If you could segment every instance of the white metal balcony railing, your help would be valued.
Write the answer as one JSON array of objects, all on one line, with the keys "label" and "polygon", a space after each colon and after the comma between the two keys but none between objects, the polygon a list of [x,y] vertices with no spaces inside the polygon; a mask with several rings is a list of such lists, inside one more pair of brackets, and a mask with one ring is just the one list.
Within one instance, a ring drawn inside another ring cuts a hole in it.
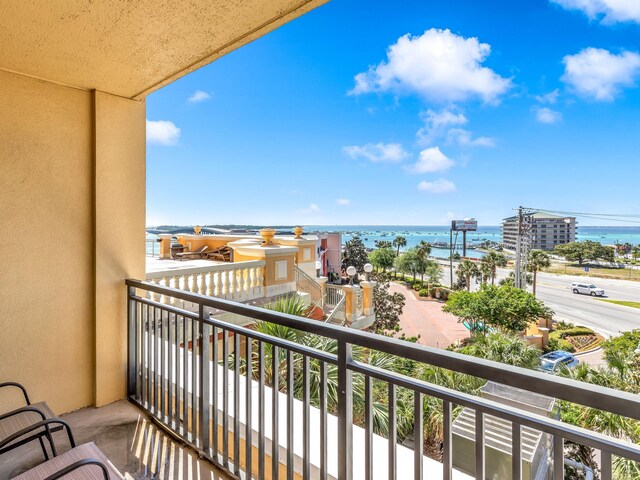
[{"label": "white metal balcony railing", "polygon": [[[160,286],[164,286],[207,296],[242,302],[265,297],[264,276],[265,261],[246,261],[232,263],[214,264],[209,266],[150,272],[146,274],[147,281]],[[150,298],[153,300],[176,305],[176,298],[164,296],[150,291]]]},{"label": "white metal balcony railing", "polygon": [[329,307],[335,307],[343,299],[344,295],[342,287],[343,286],[330,284],[326,283],[325,286],[325,304]]},{"label": "white metal balcony railing", "polygon": [[[570,441],[593,448],[600,454],[600,478],[612,480],[612,455],[640,463],[640,446],[519,408],[517,403],[502,403],[410,377],[354,359],[354,351],[378,352],[488,380],[525,391],[556,398],[634,419],[640,419],[640,400],[637,395],[355,330],[136,280],[127,280],[128,296],[128,397],[216,465],[241,478],[287,478],[311,479],[442,478],[447,480],[470,477],[453,468],[452,424],[460,406],[473,412],[471,434],[472,479],[485,480],[490,440],[484,435],[490,424],[501,423],[507,428],[501,442],[511,457],[506,475],[495,478],[523,479],[523,450],[531,430],[549,437],[549,475],[545,478],[564,479],[564,441]],[[322,350],[219,320],[216,312],[228,312],[261,321],[288,327],[316,336],[332,347]],[[424,456],[423,407],[428,396],[439,400],[442,410],[442,463]],[[411,448],[397,442],[397,400],[399,391],[412,392],[414,423]],[[388,416],[388,434],[382,436],[374,434],[374,409],[384,408]],[[387,393],[384,407],[373,402],[373,389]],[[354,399],[354,377],[364,389],[357,404]],[[180,301],[196,306],[196,312],[169,305]],[[176,300],[163,303],[146,297],[150,296]],[[336,412],[328,412],[329,397],[336,406]],[[354,405],[359,413],[360,422],[354,422]]]}]

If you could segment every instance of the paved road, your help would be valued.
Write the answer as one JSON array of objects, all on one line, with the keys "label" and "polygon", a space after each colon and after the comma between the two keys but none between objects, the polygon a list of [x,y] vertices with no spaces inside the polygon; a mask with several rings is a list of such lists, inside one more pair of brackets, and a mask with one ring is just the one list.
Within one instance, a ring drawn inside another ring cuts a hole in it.
[{"label": "paved road", "polygon": [[[572,293],[568,286],[573,282],[578,281],[592,283],[605,290],[608,299],[636,301],[640,302],[640,282],[622,280],[576,277],[553,274],[539,273],[538,277],[537,296],[555,311],[557,319],[563,320],[593,328],[605,336],[614,336],[624,331],[640,328],[640,309],[611,304],[586,295],[577,295]],[[443,269],[443,283],[449,285],[449,269],[447,265]],[[498,278],[505,278],[508,274],[509,270],[499,270]],[[473,290],[478,287],[474,283]]]}]

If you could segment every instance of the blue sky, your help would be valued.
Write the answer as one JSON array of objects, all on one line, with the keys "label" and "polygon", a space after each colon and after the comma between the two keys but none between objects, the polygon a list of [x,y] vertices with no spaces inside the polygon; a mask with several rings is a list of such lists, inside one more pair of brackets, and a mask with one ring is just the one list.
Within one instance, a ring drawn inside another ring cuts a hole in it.
[{"label": "blue sky", "polygon": [[640,3],[636,0],[527,0],[518,2],[461,0],[333,1],[147,97],[147,224],[384,224],[435,225],[448,223],[451,218],[476,217],[482,225],[496,225],[517,206],[574,211],[617,213],[637,212],[640,159]]}]

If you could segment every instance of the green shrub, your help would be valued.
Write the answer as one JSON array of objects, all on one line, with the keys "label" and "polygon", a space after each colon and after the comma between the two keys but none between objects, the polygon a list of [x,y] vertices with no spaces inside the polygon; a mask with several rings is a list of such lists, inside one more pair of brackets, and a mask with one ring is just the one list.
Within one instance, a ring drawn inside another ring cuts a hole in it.
[{"label": "green shrub", "polygon": [[575,347],[571,343],[558,335],[556,335],[560,332],[551,332],[549,335],[549,339],[547,347],[548,351],[562,350],[570,352],[575,352]]},{"label": "green shrub", "polygon": [[558,321],[553,324],[555,330],[566,330],[574,328],[574,324],[564,321]]},{"label": "green shrub", "polygon": [[421,297],[427,297],[428,295],[428,291],[425,289],[421,289],[420,291],[419,289],[418,295]]},{"label": "green shrub", "polygon": [[582,326],[579,326],[564,330],[557,330],[551,333],[557,333],[560,338],[572,337],[573,336],[592,335],[595,333],[592,329]]},{"label": "green shrub", "polygon": [[440,291],[440,298],[445,301],[447,301],[449,296],[451,292],[451,290],[445,288],[441,288]]},{"label": "green shrub", "polygon": [[640,343],[640,329],[633,329],[635,330],[625,332],[618,336],[610,338],[602,343],[602,346],[604,350],[604,357],[607,361],[616,358],[633,358],[635,354],[635,350]]}]

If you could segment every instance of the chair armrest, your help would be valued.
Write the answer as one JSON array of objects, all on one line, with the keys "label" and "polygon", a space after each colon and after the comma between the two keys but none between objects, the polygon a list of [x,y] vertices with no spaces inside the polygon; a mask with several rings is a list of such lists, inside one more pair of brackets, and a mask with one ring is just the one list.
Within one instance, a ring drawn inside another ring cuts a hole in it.
[{"label": "chair armrest", "polygon": [[0,420],[16,415],[26,412],[31,412],[38,413],[42,418],[43,421],[47,418],[43,412],[37,408],[36,407],[26,406],[0,415]]},{"label": "chair armrest", "polygon": [[27,405],[30,405],[31,403],[28,396],[26,389],[20,384],[16,382],[2,382],[4,383],[0,383],[0,388],[7,387],[12,387],[19,388],[22,392],[24,396],[25,401]]},{"label": "chair armrest", "polygon": [[110,480],[109,473],[106,466],[98,460],[93,458],[86,458],[78,461],[60,470],[45,478],[44,480],[55,480],[63,477],[73,471],[85,466],[95,465],[99,466],[102,471],[105,480]]},{"label": "chair armrest", "polygon": [[48,418],[50,419],[43,420],[33,424],[23,429],[0,441],[0,450],[22,436],[26,435],[43,427],[48,428],[52,424],[58,424],[63,426],[66,430],[69,441],[72,448],[76,447],[74,438],[69,425],[63,420],[59,418]]}]

